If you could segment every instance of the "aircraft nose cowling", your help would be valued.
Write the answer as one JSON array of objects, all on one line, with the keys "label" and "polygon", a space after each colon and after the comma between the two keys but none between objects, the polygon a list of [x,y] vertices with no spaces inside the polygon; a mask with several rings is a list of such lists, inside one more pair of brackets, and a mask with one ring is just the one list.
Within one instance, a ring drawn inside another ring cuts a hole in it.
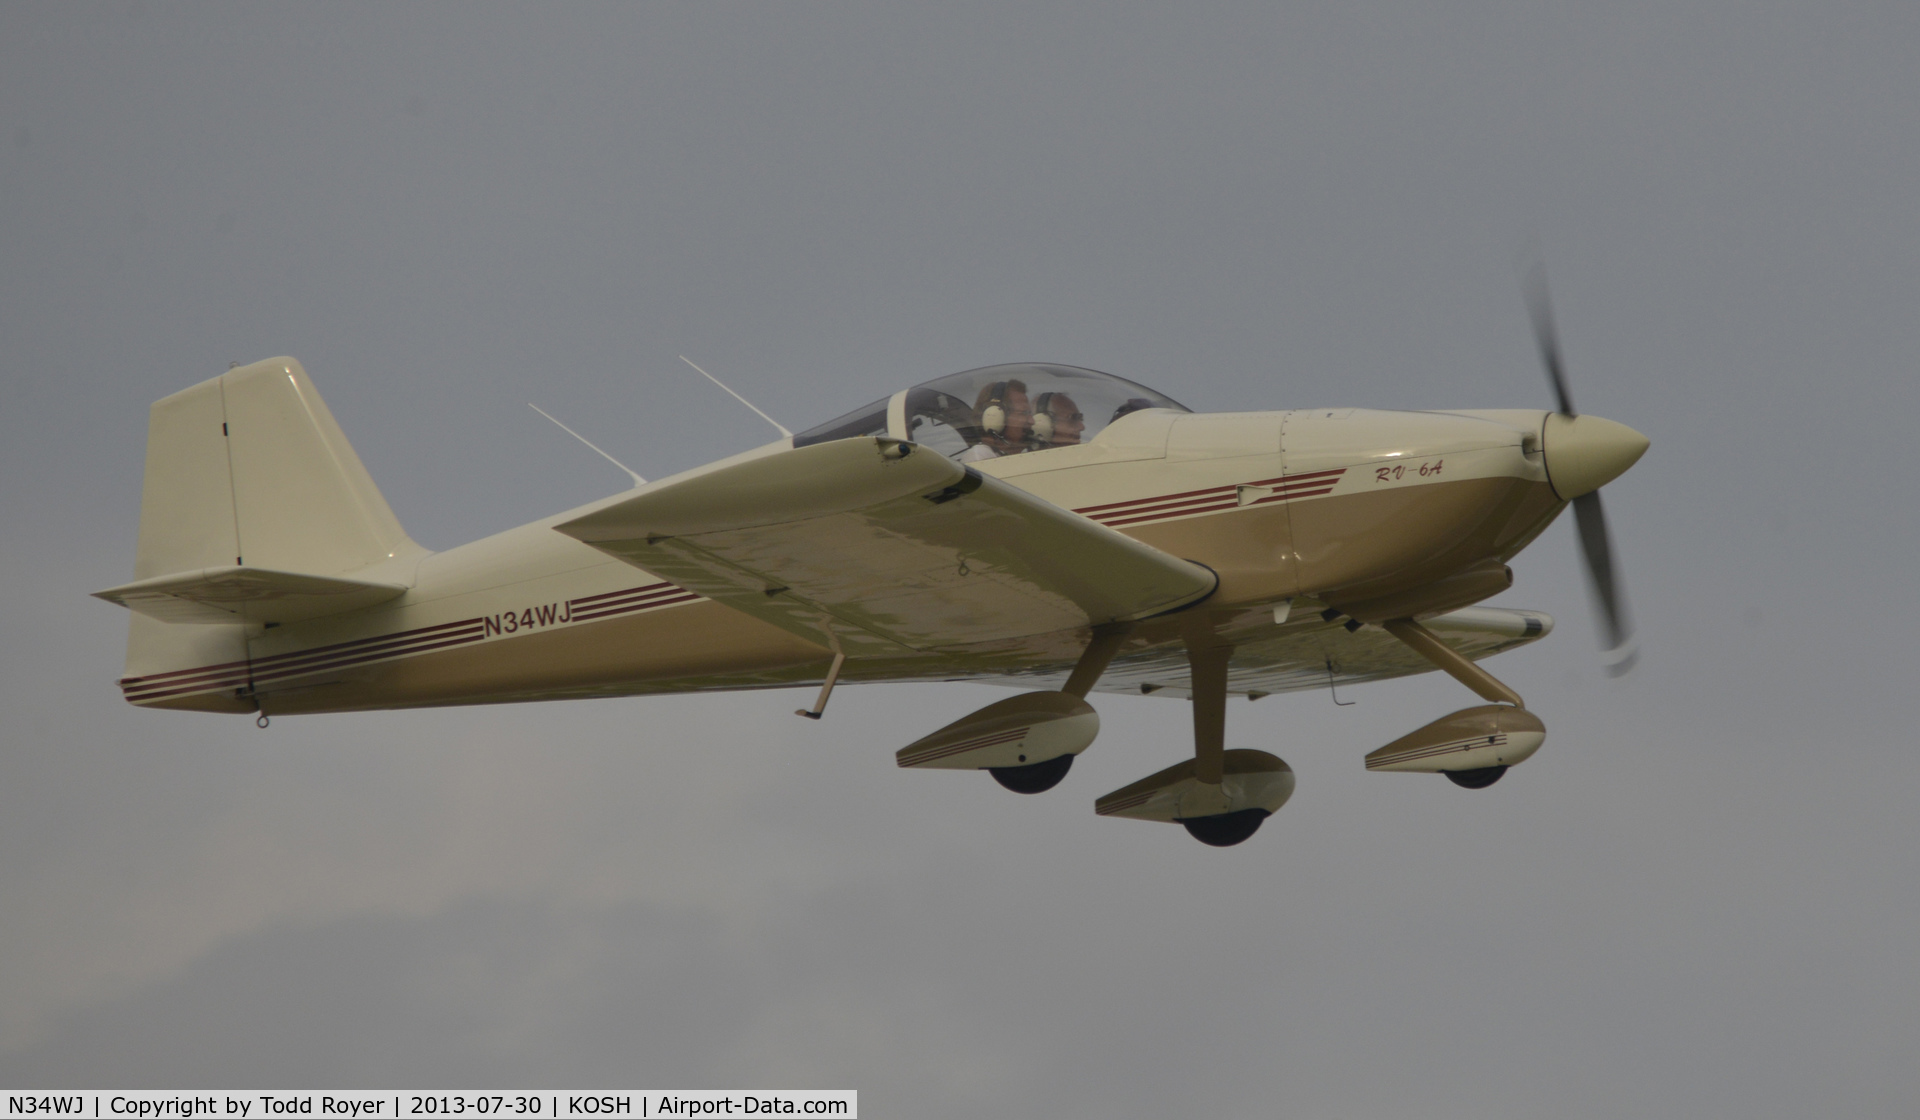
[{"label": "aircraft nose cowling", "polygon": [[1555,412],[1546,417],[1543,434],[1544,457],[1552,489],[1562,500],[1570,500],[1597,490],[1632,467],[1650,446],[1650,439],[1623,424],[1592,415],[1569,416]]}]

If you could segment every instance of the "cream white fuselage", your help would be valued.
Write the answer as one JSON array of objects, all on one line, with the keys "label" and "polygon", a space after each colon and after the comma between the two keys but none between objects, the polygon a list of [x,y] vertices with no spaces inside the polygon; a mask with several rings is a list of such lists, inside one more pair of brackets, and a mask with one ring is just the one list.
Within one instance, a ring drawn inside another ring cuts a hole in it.
[{"label": "cream white fuselage", "polygon": [[[1543,411],[1440,413],[1331,409],[1189,415],[1155,409],[1126,416],[1088,443],[973,463],[975,470],[1218,574],[1218,588],[1198,607],[1243,650],[1265,652],[1236,667],[1235,691],[1255,693],[1425,671],[1432,667],[1375,635],[1341,626],[1347,617],[1442,616],[1505,586],[1493,573],[1545,528],[1565,504],[1552,490],[1542,449]],[[441,553],[402,554],[358,575],[405,586],[405,592],[375,607],[305,620],[185,628],[136,617],[123,689],[129,701],[148,706],[275,714],[806,685],[820,682],[834,653],[827,646],[689,591],[554,529],[645,491],[791,449],[787,440]],[[982,679],[1026,683],[1063,678],[1088,640],[1085,625],[966,647],[851,654],[845,680]],[[1102,688],[1183,688],[1179,623],[1141,622]],[[1549,620],[1515,614],[1515,620],[1477,616],[1459,625],[1471,657],[1542,635]]]}]

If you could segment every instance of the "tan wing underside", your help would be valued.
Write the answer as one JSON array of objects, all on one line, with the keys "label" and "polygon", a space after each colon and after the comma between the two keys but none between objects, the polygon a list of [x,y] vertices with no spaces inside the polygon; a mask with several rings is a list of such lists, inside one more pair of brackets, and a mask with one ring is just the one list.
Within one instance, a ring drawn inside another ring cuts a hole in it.
[{"label": "tan wing underside", "polygon": [[1213,573],[938,456],[884,439],[856,438],[789,450],[660,486],[555,528],[699,594],[853,656],[958,649],[1162,613],[1203,599],[1216,586]]},{"label": "tan wing underside", "polygon": [[[1236,643],[1230,664],[1228,686],[1230,694],[1273,694],[1395,678],[1433,671],[1434,665],[1384,631],[1369,627],[1353,631],[1310,615],[1283,627],[1264,627]],[[1424,624],[1448,645],[1475,661],[1540,639],[1552,630],[1552,618],[1540,611],[1474,606],[1426,620]],[[1185,698],[1191,695],[1185,649],[1176,643],[1119,655],[1097,685],[1095,691]],[[1024,687],[1058,687],[1068,675],[1063,671],[1018,676],[1003,682]]]}]

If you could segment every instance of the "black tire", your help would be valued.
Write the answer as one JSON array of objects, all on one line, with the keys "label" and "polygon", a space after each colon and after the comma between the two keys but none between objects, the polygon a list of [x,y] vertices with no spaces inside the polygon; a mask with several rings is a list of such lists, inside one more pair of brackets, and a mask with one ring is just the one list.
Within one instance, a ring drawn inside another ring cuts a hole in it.
[{"label": "black tire", "polygon": [[1023,766],[987,768],[993,779],[1006,789],[1023,794],[1037,794],[1051,789],[1060,783],[1071,768],[1075,755],[1065,754],[1052,759]]},{"label": "black tire", "polygon": [[1504,765],[1490,767],[1460,771],[1444,771],[1446,777],[1456,785],[1469,789],[1484,789],[1499,781],[1509,768]]},{"label": "black tire", "polygon": [[1257,807],[1217,815],[1184,819],[1179,821],[1193,837],[1210,846],[1227,847],[1242,843],[1256,833],[1266,818],[1271,815],[1269,810]]}]

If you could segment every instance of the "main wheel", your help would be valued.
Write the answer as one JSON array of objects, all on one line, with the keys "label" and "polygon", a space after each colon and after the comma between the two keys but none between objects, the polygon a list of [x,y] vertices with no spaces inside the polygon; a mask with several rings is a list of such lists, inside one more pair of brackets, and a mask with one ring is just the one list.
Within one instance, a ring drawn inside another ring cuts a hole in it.
[{"label": "main wheel", "polygon": [[1267,809],[1255,807],[1211,816],[1181,819],[1181,823],[1193,837],[1210,846],[1219,847],[1234,846],[1250,838],[1261,826],[1270,813]]},{"label": "main wheel", "polygon": [[1501,779],[1508,769],[1504,764],[1491,767],[1459,771],[1444,771],[1446,777],[1455,784],[1464,788],[1473,789],[1487,788]]},{"label": "main wheel", "polygon": [[993,779],[1005,788],[1014,792],[1024,794],[1036,794],[1053,788],[1065,777],[1072,765],[1075,755],[1065,754],[1052,759],[1023,766],[987,768]]}]

